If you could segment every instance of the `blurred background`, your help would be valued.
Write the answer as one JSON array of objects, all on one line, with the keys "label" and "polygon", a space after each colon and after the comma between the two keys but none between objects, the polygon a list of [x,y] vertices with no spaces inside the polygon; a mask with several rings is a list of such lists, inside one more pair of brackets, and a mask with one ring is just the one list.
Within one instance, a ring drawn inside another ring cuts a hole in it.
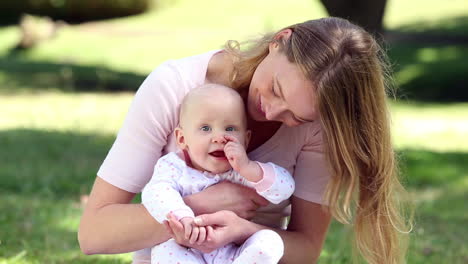
[{"label": "blurred background", "polygon": [[[398,99],[391,102],[395,143],[397,147],[403,179],[416,205],[416,224],[412,233],[408,263],[468,263],[468,47],[468,3],[464,0],[387,0],[289,0],[236,0],[17,0],[0,2],[0,263],[130,263],[130,255],[85,256],[80,252],[76,237],[79,218],[98,169],[106,155],[124,118],[133,94],[148,73],[165,60],[186,57],[219,48],[229,39],[246,40],[291,24],[330,15],[348,18],[365,27],[384,41],[392,63],[398,89]],[[351,259],[349,228],[333,222],[319,263],[349,263]]]}]

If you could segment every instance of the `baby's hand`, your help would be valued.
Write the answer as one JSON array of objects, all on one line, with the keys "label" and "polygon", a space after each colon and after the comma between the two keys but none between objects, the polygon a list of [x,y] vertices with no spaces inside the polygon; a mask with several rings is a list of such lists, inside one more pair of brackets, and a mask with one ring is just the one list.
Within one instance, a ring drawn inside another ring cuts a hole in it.
[{"label": "baby's hand", "polygon": [[199,245],[205,241],[207,237],[206,227],[200,227],[195,225],[192,217],[185,217],[179,220],[182,224],[184,229],[184,233],[185,239],[189,241],[190,244],[194,244],[195,242]]},{"label": "baby's hand", "polygon": [[247,156],[245,148],[239,141],[238,139],[232,136],[226,135],[225,138],[228,142],[225,146],[224,149],[225,154],[229,162],[233,169],[239,173],[241,173],[242,168],[246,167],[249,163],[250,160]]},{"label": "baby's hand", "polygon": [[232,136],[225,135],[225,139],[229,142],[225,145],[224,150],[225,154],[232,168],[236,171],[243,177],[249,181],[254,182],[260,181],[263,177],[263,172],[260,166],[257,162],[251,161],[247,156],[246,151],[243,145],[239,143],[238,139]]}]

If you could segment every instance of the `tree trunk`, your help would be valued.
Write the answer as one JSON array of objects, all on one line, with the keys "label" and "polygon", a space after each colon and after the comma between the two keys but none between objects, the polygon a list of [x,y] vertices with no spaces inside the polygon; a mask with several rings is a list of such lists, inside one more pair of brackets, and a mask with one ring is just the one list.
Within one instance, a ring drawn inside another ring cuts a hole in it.
[{"label": "tree trunk", "polygon": [[356,24],[361,26],[376,37],[380,37],[383,32],[383,18],[387,0],[321,0],[322,3],[330,16],[345,18]]}]

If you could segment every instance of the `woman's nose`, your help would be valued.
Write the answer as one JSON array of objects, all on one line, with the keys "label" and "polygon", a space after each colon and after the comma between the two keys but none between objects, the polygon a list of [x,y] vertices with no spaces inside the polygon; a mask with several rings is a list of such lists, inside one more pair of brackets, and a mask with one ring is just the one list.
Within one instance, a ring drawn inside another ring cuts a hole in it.
[{"label": "woman's nose", "polygon": [[286,111],[286,107],[282,105],[278,105],[272,105],[266,109],[265,114],[267,120],[276,121],[280,121],[280,116]]}]

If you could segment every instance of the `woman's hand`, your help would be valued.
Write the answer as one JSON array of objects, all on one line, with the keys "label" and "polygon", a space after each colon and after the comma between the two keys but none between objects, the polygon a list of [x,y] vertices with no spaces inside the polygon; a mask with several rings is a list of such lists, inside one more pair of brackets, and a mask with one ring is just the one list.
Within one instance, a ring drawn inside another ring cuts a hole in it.
[{"label": "woman's hand", "polygon": [[255,216],[255,212],[259,207],[268,205],[269,203],[266,199],[257,194],[255,190],[244,186],[226,181],[211,186],[201,192],[188,196],[184,197],[184,201],[195,213],[195,215],[214,213],[223,210],[233,211],[236,215],[245,219],[250,219]]},{"label": "woman's hand", "polygon": [[[185,217],[179,221],[174,215],[170,214],[167,216],[168,220],[164,221],[164,225],[167,231],[178,244],[183,246],[197,249],[205,253],[208,253],[216,249],[216,248],[209,247],[206,243],[210,235],[212,236],[213,232],[213,228],[210,226],[196,226],[191,220],[188,224]],[[190,233],[186,232],[190,229]]]},{"label": "woman's hand", "polygon": [[206,230],[206,238],[204,242],[195,243],[191,243],[190,240],[185,238],[184,227],[175,217],[169,216],[169,220],[165,224],[168,231],[176,241],[179,244],[187,247],[191,247],[199,250],[205,253],[208,253],[225,245],[232,242],[235,243],[241,243],[248,237],[253,234],[256,230],[248,227],[250,222],[238,217],[234,212],[224,210],[212,214],[208,214],[197,216],[194,220],[194,224],[199,226],[200,228],[204,227]]}]

